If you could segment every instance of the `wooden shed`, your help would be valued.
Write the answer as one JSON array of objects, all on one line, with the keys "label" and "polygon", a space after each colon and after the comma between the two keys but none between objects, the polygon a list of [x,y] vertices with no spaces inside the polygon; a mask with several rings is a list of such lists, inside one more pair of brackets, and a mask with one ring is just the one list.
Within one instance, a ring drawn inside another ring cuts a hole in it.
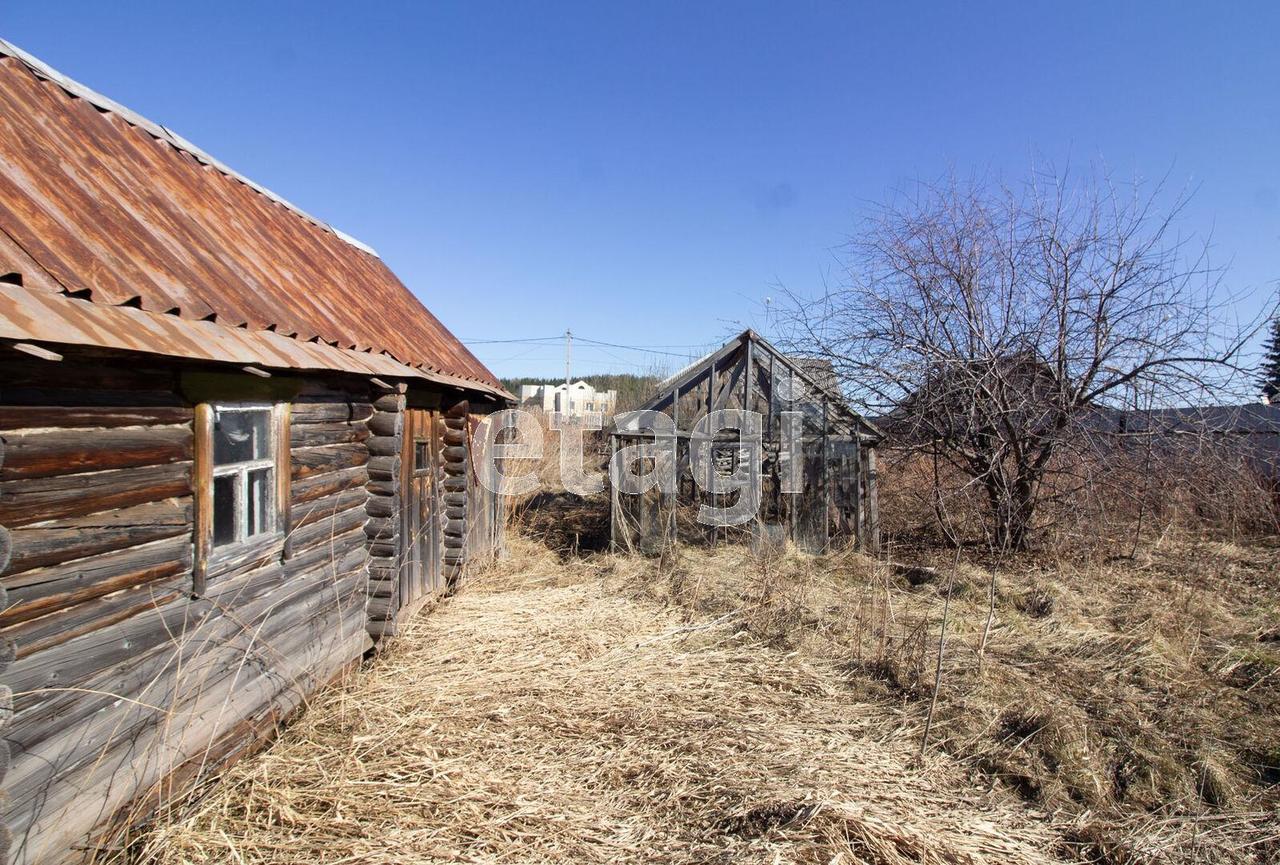
[{"label": "wooden shed", "polygon": [[[629,494],[614,483],[611,504],[612,545],[651,553],[676,536],[684,541],[711,540],[747,533],[756,543],[775,543],[788,538],[807,551],[822,552],[834,544],[848,544],[874,551],[879,542],[876,448],[883,438],[877,428],[848,406],[832,371],[811,359],[786,355],[750,329],[659,384],[656,395],[638,409],[668,416],[668,432],[632,430],[625,418],[611,432],[611,464],[621,448],[668,439],[674,474],[673,490]],[[736,493],[716,493],[702,473],[727,474],[747,466],[761,494],[750,519],[736,526],[699,524],[695,515],[700,505],[724,506]],[[709,412],[743,410],[758,414],[760,428],[751,433],[741,428],[718,430],[706,427]]]},{"label": "wooden shed", "polygon": [[18,864],[82,861],[155,807],[259,744],[316,689],[357,664],[371,646],[459,578],[467,561],[494,553],[501,539],[500,501],[477,486],[468,459],[471,425],[511,399],[490,372],[409,292],[374,252],[235,173],[185,140],[0,42],[0,722],[4,860]]}]

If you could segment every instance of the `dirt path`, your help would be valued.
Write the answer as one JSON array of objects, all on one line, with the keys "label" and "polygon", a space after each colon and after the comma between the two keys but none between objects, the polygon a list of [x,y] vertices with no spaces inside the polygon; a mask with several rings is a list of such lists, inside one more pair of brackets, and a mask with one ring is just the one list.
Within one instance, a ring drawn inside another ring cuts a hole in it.
[{"label": "dirt path", "polygon": [[856,703],[833,668],[759,646],[726,622],[693,622],[594,579],[567,586],[520,586],[467,592],[418,620],[398,647],[346,685],[320,698],[270,751],[241,763],[195,813],[156,831],[147,845],[165,862],[736,862],[889,863],[1036,862],[1055,841],[1041,820],[1017,804],[980,790],[942,757],[911,770],[915,739],[886,725],[885,708]]}]

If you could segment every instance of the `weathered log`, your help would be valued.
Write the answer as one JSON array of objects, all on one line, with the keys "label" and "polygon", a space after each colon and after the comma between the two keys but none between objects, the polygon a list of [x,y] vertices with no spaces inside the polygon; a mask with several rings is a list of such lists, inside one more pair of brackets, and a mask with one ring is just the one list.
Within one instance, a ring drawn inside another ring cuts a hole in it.
[{"label": "weathered log", "polygon": [[15,644],[15,657],[24,658],[101,628],[107,627],[173,601],[190,591],[185,580],[179,579],[161,587],[153,585],[135,586],[123,591],[69,606],[46,615],[7,627],[2,633]]},{"label": "weathered log", "polygon": [[325,497],[335,495],[346,490],[365,486],[369,480],[367,470],[362,466],[356,467],[321,475],[317,475],[293,482],[291,489],[291,507],[297,508]]},{"label": "weathered log", "polygon": [[394,496],[398,488],[398,484],[394,481],[389,479],[380,479],[378,480],[369,480],[366,484],[366,488],[370,495],[388,497]]},{"label": "weathered log", "polygon": [[183,406],[78,406],[32,405],[16,406],[0,406],[0,430],[12,430],[38,428],[55,428],[62,429],[92,427],[154,426],[190,423],[193,415],[191,408]]},{"label": "weathered log", "polygon": [[398,583],[399,569],[393,564],[377,564],[388,560],[383,559],[378,559],[376,560],[371,560],[368,569],[368,579],[372,582],[381,582]]},{"label": "weathered log", "polygon": [[0,481],[0,523],[11,528],[53,519],[85,515],[190,494],[190,463],[172,463],[167,465],[102,471],[84,475]]},{"label": "weathered log", "polygon": [[371,456],[399,456],[401,441],[398,436],[369,436],[364,442]]},{"label": "weathered log", "polygon": [[396,516],[399,510],[397,506],[394,498],[387,496],[369,496],[366,505],[366,512],[369,517],[374,518],[390,518]]},{"label": "weathered log", "polygon": [[[134,784],[145,787],[155,779],[136,777],[137,769],[149,769],[159,777],[175,764],[152,739],[152,732],[185,740],[185,747],[196,752],[216,737],[207,725],[211,720],[233,725],[257,713],[259,707],[281,691],[297,691],[299,696],[314,688],[334,666],[346,663],[363,646],[358,619],[338,611],[324,612],[323,592],[311,591],[312,597],[288,608],[291,615],[272,615],[270,630],[256,629],[251,633],[264,637],[247,648],[260,662],[244,665],[241,647],[217,644],[202,658],[198,657],[180,677],[161,680],[158,693],[142,692],[144,698],[127,703],[114,712],[89,719],[89,724],[69,729],[41,749],[57,755],[56,765],[47,759],[29,759],[16,766],[10,781],[11,804],[19,810],[46,785],[50,771],[58,771],[61,782],[49,789],[39,803],[42,813],[54,813],[88,791],[74,781],[74,771],[82,767],[94,771],[94,778],[108,778],[119,773],[123,786],[116,799],[122,805],[132,793]],[[146,753],[148,759],[136,764],[137,754]]]},{"label": "weathered log", "polygon": [[0,575],[4,574],[10,566],[12,559],[12,542],[9,530],[3,526],[0,526]]},{"label": "weathered log", "polygon": [[[232,633],[242,633],[262,615],[285,602],[291,593],[308,591],[317,572],[325,582],[331,579],[319,569],[326,557],[312,554],[304,569],[302,556],[284,566],[277,562],[246,575],[211,586],[209,597],[195,599],[183,598],[146,615],[138,616],[76,639],[71,646],[21,659],[4,675],[24,693],[12,736],[27,748],[81,717],[95,713],[152,682],[163,681],[166,664],[183,669],[192,655],[226,640]],[[81,683],[85,691],[42,694],[36,690],[48,681]],[[220,616],[220,610],[234,604],[235,616]],[[161,587],[182,586],[181,579]]]},{"label": "weathered log", "polygon": [[397,522],[391,518],[368,518],[364,525],[364,531],[367,538],[385,540],[394,538],[398,529]]},{"label": "weathered log", "polygon": [[367,441],[370,435],[366,423],[359,423],[324,423],[291,425],[290,434],[291,448],[314,447]]},{"label": "weathered log", "polygon": [[291,535],[292,548],[295,556],[315,544],[328,541],[331,535],[343,534],[353,529],[362,529],[367,518],[363,498],[352,497],[342,500],[351,493],[323,501],[315,504],[314,509],[303,514],[303,520],[296,523]]},{"label": "weathered log", "polygon": [[293,448],[291,452],[292,476],[294,480],[345,469],[367,464],[369,460],[367,448],[360,444],[324,446],[312,448]]},{"label": "weathered log", "polygon": [[291,421],[295,424],[309,424],[365,421],[373,414],[374,406],[368,402],[326,401],[312,401],[301,399],[292,403]]},{"label": "weathered log", "polygon": [[377,411],[368,420],[368,427],[371,433],[378,436],[398,436],[402,433],[404,416],[403,412],[387,412]]},{"label": "weathered log", "polygon": [[0,480],[47,477],[113,469],[158,465],[191,460],[192,433],[189,426],[135,429],[94,429],[7,433],[4,465],[0,467]]},{"label": "weathered log", "polygon": [[443,478],[441,482],[443,489],[447,492],[452,492],[465,494],[467,487],[467,479],[465,475],[459,474],[457,475],[448,475]]},{"label": "weathered log", "polygon": [[371,541],[368,546],[370,556],[380,558],[392,558],[396,556],[397,552],[397,544],[393,541],[379,541]]},{"label": "weathered log", "polygon": [[445,474],[453,476],[463,476],[467,469],[466,462],[445,462],[442,467]]},{"label": "weathered log", "polygon": [[398,479],[401,465],[399,454],[394,455],[369,457],[368,466],[370,478],[377,480],[390,480],[394,481]]},{"label": "weathered log", "polygon": [[389,393],[380,396],[373,400],[373,406],[376,410],[386,412],[401,412],[405,409],[406,399],[405,394],[395,393]]},{"label": "weathered log", "polygon": [[[192,523],[192,498],[183,496],[87,516],[48,522],[16,529],[11,533],[12,556],[7,573],[13,574],[39,567],[73,560],[190,533]],[[4,545],[0,533],[0,548]]]},{"label": "weathered log", "polygon": [[446,427],[442,432],[442,439],[446,445],[455,446],[465,446],[467,440],[466,431],[462,429],[451,429]]},{"label": "weathered log", "polygon": [[191,566],[191,545],[186,537],[178,537],[61,564],[32,570],[4,578],[10,605],[0,613],[0,627],[27,620],[54,610],[144,583],[169,577],[188,571]]},{"label": "weathered log", "polygon": [[371,621],[381,621],[391,620],[395,618],[400,606],[396,598],[388,597],[370,597],[367,602],[366,611]]}]

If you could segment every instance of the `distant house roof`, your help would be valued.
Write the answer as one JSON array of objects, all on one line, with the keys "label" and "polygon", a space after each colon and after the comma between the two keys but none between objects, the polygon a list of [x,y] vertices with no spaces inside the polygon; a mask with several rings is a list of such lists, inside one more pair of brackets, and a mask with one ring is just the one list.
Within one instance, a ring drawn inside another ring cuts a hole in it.
[{"label": "distant house roof", "polygon": [[508,397],[492,373],[429,312],[370,249],[236,173],[183,138],[71,80],[0,39],[0,337],[70,342],[210,359],[427,377]]}]

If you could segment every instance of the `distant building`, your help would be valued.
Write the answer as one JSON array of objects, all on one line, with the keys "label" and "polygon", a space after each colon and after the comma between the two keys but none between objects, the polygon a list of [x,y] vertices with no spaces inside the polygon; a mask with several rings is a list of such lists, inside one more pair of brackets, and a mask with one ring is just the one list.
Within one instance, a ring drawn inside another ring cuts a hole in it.
[{"label": "distant building", "polygon": [[557,412],[570,416],[579,416],[587,412],[599,412],[606,416],[611,416],[615,411],[617,400],[617,390],[598,391],[586,382],[581,380],[574,383],[529,385],[522,385],[520,391],[520,401],[522,405],[533,404],[548,412]]}]

